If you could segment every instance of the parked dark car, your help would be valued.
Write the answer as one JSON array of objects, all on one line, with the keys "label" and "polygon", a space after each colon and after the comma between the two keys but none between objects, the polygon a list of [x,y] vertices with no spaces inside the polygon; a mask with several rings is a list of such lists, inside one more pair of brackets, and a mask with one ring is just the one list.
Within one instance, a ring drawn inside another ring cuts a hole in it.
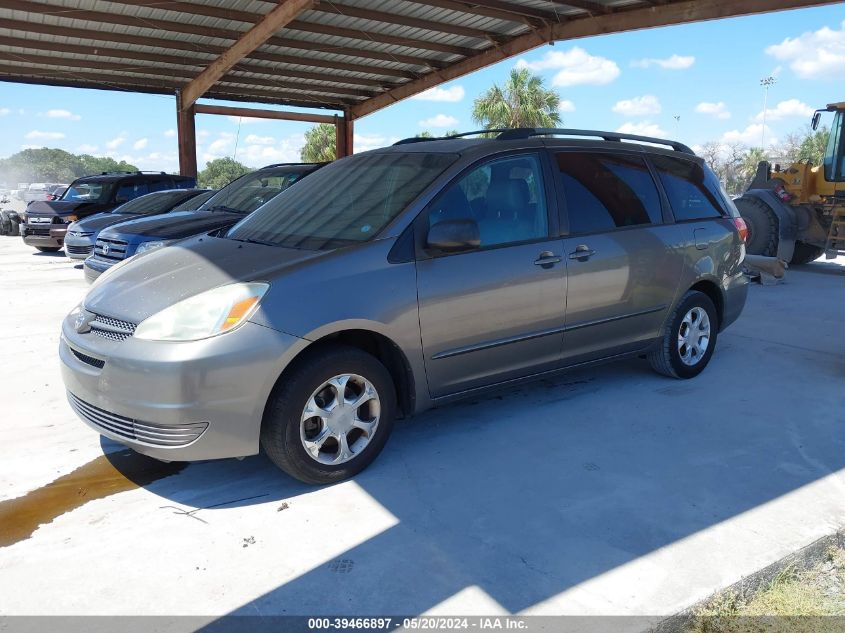
[{"label": "parked dark car", "polygon": [[49,188],[46,195],[45,200],[50,201],[61,199],[62,196],[69,186],[70,185],[64,184],[57,184]]},{"label": "parked dark car", "polygon": [[79,219],[110,210],[137,197],[156,191],[171,189],[188,189],[197,186],[194,178],[163,173],[119,172],[82,177],[72,182],[60,199],[52,201],[35,201],[29,204],[25,213],[25,222],[20,227],[20,233],[25,243],[43,252],[56,252],[62,248],[69,224]]},{"label": "parked dark car", "polygon": [[91,282],[113,265],[136,254],[162,247],[184,238],[230,227],[323,164],[301,164],[278,164],[265,167],[242,176],[221,189],[196,211],[174,213],[131,220],[101,231],[96,242],[93,255],[84,262],[85,279]]},{"label": "parked dark car", "polygon": [[106,228],[129,220],[176,211],[196,210],[216,191],[205,189],[175,189],[155,192],[136,198],[117,207],[109,212],[97,214],[72,223],[68,228],[65,240],[65,252],[70,259],[85,259],[93,253],[95,242],[100,231]]},{"label": "parked dark car", "polygon": [[707,367],[721,332],[738,318],[746,301],[747,281],[742,272],[747,230],[736,208],[704,161],[679,142],[609,132],[521,129],[504,131],[496,138],[415,140],[334,161],[224,232],[197,237],[118,265],[102,278],[63,323],[59,356],[71,406],[86,423],[105,436],[162,460],[199,460],[256,454],[261,446],[275,465],[308,483],[333,483],[361,472],[384,448],[395,420],[450,401],[588,363],[645,355],[655,371],[674,378],[691,379]]}]

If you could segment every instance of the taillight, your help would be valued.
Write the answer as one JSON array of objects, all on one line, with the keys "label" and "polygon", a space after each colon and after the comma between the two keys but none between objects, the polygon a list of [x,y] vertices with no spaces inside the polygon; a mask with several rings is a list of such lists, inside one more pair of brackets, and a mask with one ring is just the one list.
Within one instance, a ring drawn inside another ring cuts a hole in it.
[{"label": "taillight", "polygon": [[743,242],[747,242],[748,234],[748,228],[746,223],[741,217],[733,218],[733,222],[737,229]]}]

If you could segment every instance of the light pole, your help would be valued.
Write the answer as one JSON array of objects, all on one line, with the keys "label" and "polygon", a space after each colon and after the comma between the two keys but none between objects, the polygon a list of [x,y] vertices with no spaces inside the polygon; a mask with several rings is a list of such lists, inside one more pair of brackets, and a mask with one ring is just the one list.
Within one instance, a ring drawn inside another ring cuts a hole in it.
[{"label": "light pole", "polygon": [[775,84],[777,80],[774,76],[769,76],[760,80],[760,84],[764,89],[764,104],[762,120],[761,143],[761,148],[765,153],[765,134],[766,124],[767,104],[768,92],[770,87]]}]

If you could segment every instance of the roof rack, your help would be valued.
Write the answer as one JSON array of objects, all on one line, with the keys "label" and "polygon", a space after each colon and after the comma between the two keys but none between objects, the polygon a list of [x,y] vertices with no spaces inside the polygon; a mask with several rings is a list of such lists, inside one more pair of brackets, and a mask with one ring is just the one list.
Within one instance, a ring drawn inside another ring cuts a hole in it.
[{"label": "roof rack", "polygon": [[695,155],[694,151],[686,145],[679,142],[653,137],[611,132],[591,130],[544,128],[496,128],[492,129],[473,131],[442,137],[411,137],[398,141],[393,145],[400,145],[420,142],[446,140],[481,134],[497,134],[495,140],[504,141],[526,139],[537,136],[567,136],[598,137],[606,141],[619,142],[627,140],[671,147],[675,151]]}]

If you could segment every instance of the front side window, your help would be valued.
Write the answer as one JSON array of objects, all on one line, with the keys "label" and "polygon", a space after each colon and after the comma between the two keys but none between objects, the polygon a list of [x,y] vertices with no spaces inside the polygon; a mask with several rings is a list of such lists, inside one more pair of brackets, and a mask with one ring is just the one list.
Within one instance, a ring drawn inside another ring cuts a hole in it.
[{"label": "front side window", "polygon": [[428,221],[430,227],[444,220],[473,220],[478,224],[481,248],[545,238],[548,234],[548,217],[540,163],[536,155],[521,155],[491,161],[473,169],[453,184],[437,199],[429,210]]},{"label": "front side window", "polygon": [[65,192],[61,199],[65,201],[80,202],[98,202],[108,200],[113,185],[102,183],[91,182],[89,183],[80,183],[71,185]]},{"label": "front side window", "polygon": [[560,183],[569,221],[569,234],[604,232],[631,226],[657,224],[662,223],[661,207],[659,193],[643,158],[636,155],[593,152],[560,152],[555,157],[559,172]]},{"label": "front side window", "polygon": [[676,221],[697,220],[723,217],[729,215],[722,197],[720,183],[701,164],[687,160],[653,154],[652,159],[668,197]]},{"label": "front side window", "polygon": [[[318,170],[233,227],[225,236],[231,239],[252,240],[286,247],[318,250],[329,249],[370,240],[395,218],[458,157],[453,154],[434,154],[395,152],[361,154],[338,161]],[[203,207],[213,205],[222,191]]]},{"label": "front side window", "polygon": [[826,148],[824,159],[824,164],[825,180],[829,182],[840,182],[845,181],[845,129],[845,112],[840,111],[835,114],[833,125],[830,131]]}]

